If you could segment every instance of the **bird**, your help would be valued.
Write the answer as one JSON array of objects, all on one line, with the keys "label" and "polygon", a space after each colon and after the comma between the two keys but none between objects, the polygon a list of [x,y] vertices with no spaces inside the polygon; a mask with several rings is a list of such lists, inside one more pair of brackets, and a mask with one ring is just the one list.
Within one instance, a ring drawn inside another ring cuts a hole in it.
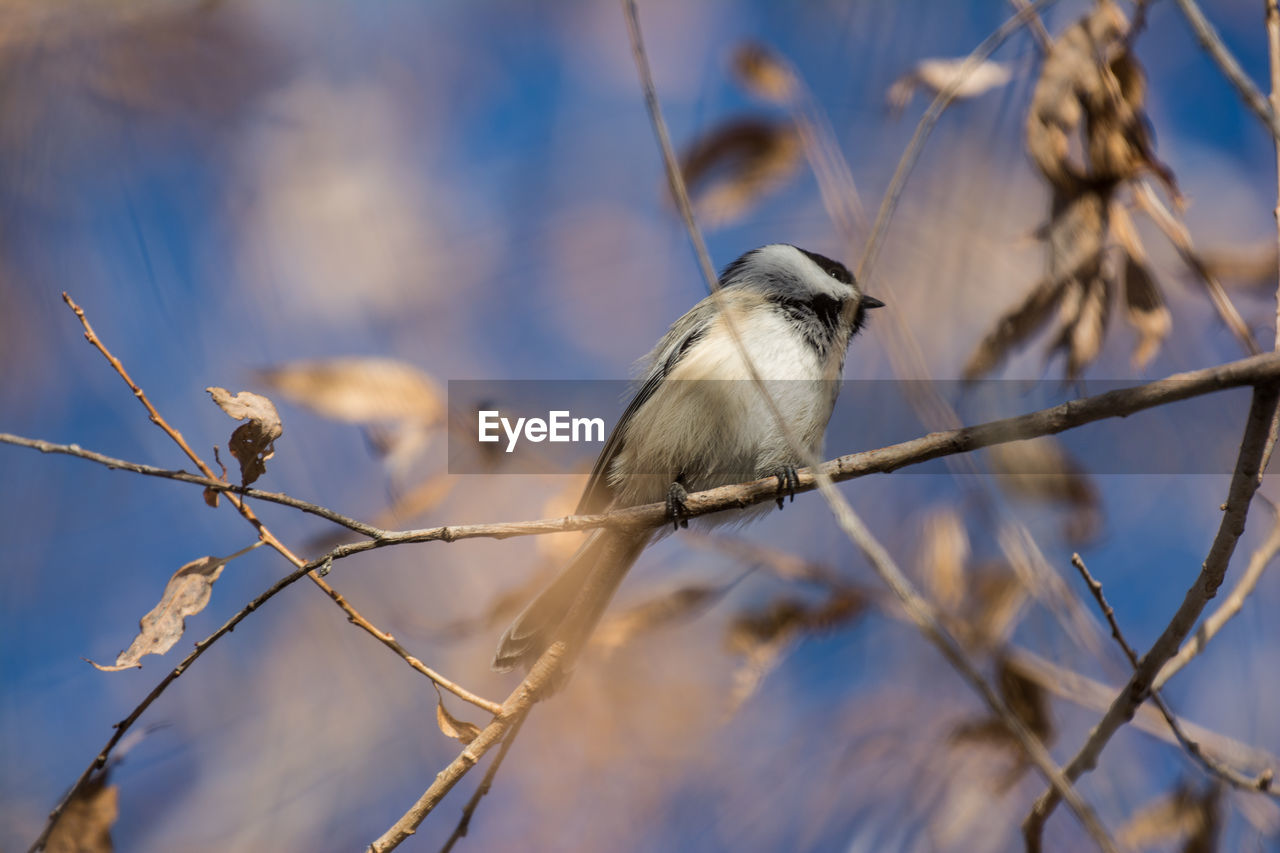
[{"label": "bird", "polygon": [[[818,455],[835,404],[849,343],[865,322],[867,310],[882,307],[884,302],[864,294],[845,264],[783,242],[751,249],[722,270],[717,289],[674,322],[650,353],[641,360],[640,384],[595,462],[575,514],[591,514],[664,501],[673,529],[687,526],[685,500],[690,492],[776,476],[779,508],[798,483],[795,470],[805,457],[794,450],[787,433],[812,456]],[[592,532],[559,575],[524,608],[502,636],[491,666],[501,672],[530,667],[555,642],[565,642],[566,657],[560,669],[566,672],[589,639],[622,580],[647,545],[670,529],[640,531],[600,528]],[[769,512],[769,503],[744,510],[723,511],[699,518],[700,525],[747,521]],[[761,392],[769,393],[788,428],[784,430]],[[755,382],[744,353],[761,381]]]}]

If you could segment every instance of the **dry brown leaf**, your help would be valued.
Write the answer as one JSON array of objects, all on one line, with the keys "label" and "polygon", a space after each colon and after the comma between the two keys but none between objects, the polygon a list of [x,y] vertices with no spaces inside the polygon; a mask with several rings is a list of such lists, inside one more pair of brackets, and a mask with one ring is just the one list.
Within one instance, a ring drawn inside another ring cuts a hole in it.
[{"label": "dry brown leaf", "polygon": [[862,594],[853,589],[835,589],[819,606],[789,598],[778,599],[762,610],[742,613],[731,622],[726,640],[729,650],[744,659],[734,673],[727,713],[732,714],[753,694],[765,677],[777,664],[788,645],[801,633],[826,631],[853,621],[865,610],[866,601]]},{"label": "dry brown leaf", "polygon": [[1220,819],[1220,789],[1212,787],[1197,795],[1184,782],[1172,792],[1158,798],[1139,809],[1117,834],[1116,841],[1129,849],[1147,849],[1167,846],[1181,841],[1183,853],[1213,853],[1217,848],[1216,840]]},{"label": "dry brown leaf", "polygon": [[[930,58],[923,60],[891,85],[887,94],[887,100],[892,110],[901,110],[909,103],[917,88],[923,87],[935,94],[940,93],[960,77],[960,72],[965,66],[968,58]],[[1012,77],[1012,70],[1008,65],[993,61],[986,61],[977,64],[959,83],[953,94],[954,99],[961,100],[973,98],[1006,84]]]},{"label": "dry brown leaf", "polygon": [[1171,331],[1172,319],[1150,269],[1131,255],[1126,254],[1124,260],[1124,291],[1127,320],[1137,334],[1138,340],[1131,358],[1132,365],[1138,369],[1145,367],[1156,354]]},{"label": "dry brown leaf", "polygon": [[108,772],[102,771],[89,778],[73,798],[68,801],[62,813],[52,828],[44,848],[49,853],[111,853],[114,848],[110,832],[118,816],[118,790],[116,786],[107,784]]},{"label": "dry brown leaf", "polygon": [[444,414],[443,396],[437,383],[428,375],[412,365],[394,359],[352,357],[317,361],[295,362],[260,371],[263,380],[290,401],[331,419],[363,424],[390,421],[407,421],[426,426],[435,426],[442,421]]},{"label": "dry brown leaf", "polygon": [[112,672],[141,666],[140,659],[147,654],[164,654],[181,638],[185,625],[185,618],[201,612],[210,600],[212,584],[217,580],[226,564],[262,544],[257,543],[226,557],[218,558],[210,556],[202,557],[183,566],[172,575],[158,604],[140,620],[140,632],[128,648],[118,656],[114,665],[108,666],[89,661],[93,666],[102,671]]},{"label": "dry brown leaf", "polygon": [[965,643],[979,649],[995,647],[1005,642],[1015,627],[1028,597],[1027,590],[1010,567],[1002,563],[991,563],[970,571],[969,594],[964,611],[964,619],[956,631]]},{"label": "dry brown leaf", "polygon": [[1073,380],[1080,376],[1084,368],[1095,360],[1100,351],[1109,321],[1112,301],[1110,280],[1102,275],[1096,275],[1079,289],[1080,298],[1073,322],[1062,330],[1062,345],[1067,351],[1066,377]]},{"label": "dry brown leaf", "polygon": [[592,637],[592,643],[605,653],[609,653],[626,644],[638,635],[695,615],[708,607],[721,597],[732,584],[711,587],[703,586],[689,586],[680,588],[617,613],[611,614],[601,623]]},{"label": "dry brown leaf", "polygon": [[776,189],[795,173],[803,160],[803,146],[794,124],[790,120],[746,117],[725,122],[691,145],[681,157],[681,166],[695,207],[709,226],[723,225],[740,217],[764,195]]},{"label": "dry brown leaf", "polygon": [[437,714],[438,726],[443,734],[464,744],[470,744],[481,732],[480,727],[452,716],[444,706],[442,695],[438,695]]},{"label": "dry brown leaf", "polygon": [[970,543],[962,520],[954,508],[948,507],[931,514],[926,518],[920,550],[920,571],[934,598],[944,609],[954,611],[964,601],[965,587],[964,569],[970,554]]},{"label": "dry brown leaf", "polygon": [[775,55],[769,48],[757,43],[745,43],[736,49],[733,56],[732,67],[739,82],[747,91],[760,98],[777,103],[785,103],[791,100],[796,93],[797,81],[793,72],[783,59]]},{"label": "dry brown leaf", "polygon": [[989,448],[992,470],[998,475],[1001,488],[1014,498],[1056,504],[1071,510],[1071,515],[1066,532],[1073,541],[1085,541],[1095,536],[1100,522],[1100,499],[1096,488],[1083,469],[1052,435],[1007,443]]},{"label": "dry brown leaf", "polygon": [[[1051,743],[1055,734],[1047,694],[1043,687],[1027,678],[1001,656],[997,662],[997,677],[999,693],[1006,706],[1023,725],[1043,743]],[[1014,757],[1013,765],[997,787],[1004,789],[1011,785],[1031,766],[1020,743],[1003,721],[993,716],[969,721],[958,725],[951,732],[952,743],[980,743],[1007,751]]]},{"label": "dry brown leaf", "polygon": [[1053,310],[1061,298],[1064,290],[1071,281],[1069,277],[1046,278],[1034,286],[1019,305],[1002,315],[969,357],[962,374],[964,379],[971,380],[988,374],[1001,364],[1013,350],[1033,336],[1044,326]]},{"label": "dry brown leaf", "polygon": [[235,420],[249,419],[234,431],[228,443],[228,449],[241,465],[242,485],[248,486],[265,473],[265,461],[274,455],[273,442],[282,435],[282,424],[274,405],[268,398],[248,391],[243,391],[233,395],[222,387],[210,387],[205,389],[220,408]]}]

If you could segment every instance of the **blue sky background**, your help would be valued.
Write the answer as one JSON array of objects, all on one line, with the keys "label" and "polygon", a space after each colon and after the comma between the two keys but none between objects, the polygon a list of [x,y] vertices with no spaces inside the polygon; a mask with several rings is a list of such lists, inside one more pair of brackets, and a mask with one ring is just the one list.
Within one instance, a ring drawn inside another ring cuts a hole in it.
[{"label": "blue sky background", "polygon": [[[176,469],[187,464],[84,339],[59,294],[68,290],[157,406],[203,454],[234,427],[207,399],[206,385],[266,391],[255,370],[304,359],[373,354],[412,363],[442,383],[452,379],[622,379],[657,336],[705,292],[682,228],[663,198],[662,173],[616,3],[222,3],[206,14],[155,1],[127,13],[73,1],[15,3],[0,8],[14,39],[0,49],[0,429]],[[816,595],[757,571],[706,614],[619,652],[534,716],[464,844],[472,849],[742,849],[883,850],[946,847],[935,820],[966,813],[945,780],[979,778],[993,760],[948,750],[948,731],[981,710],[960,682],[913,631],[880,614],[796,645],[734,718],[722,720],[736,661],[723,647],[728,620],[783,595]],[[119,850],[358,849],[391,824],[457,750],[434,729],[434,691],[301,583],[218,643],[142,719],[150,732],[112,773],[120,788]],[[177,650],[134,671],[103,675],[81,660],[112,661],[179,565],[249,545],[252,531],[229,509],[208,510],[195,488],[0,446],[0,849],[25,847],[51,805],[168,665],[286,570],[265,548],[231,563]],[[640,4],[659,92],[678,147],[741,112],[780,115],[734,84],[728,58],[741,41],[758,40],[792,61],[828,118],[865,201],[873,210],[924,105],[921,95],[896,119],[884,107],[884,90],[920,58],[964,55],[1010,13],[1005,3],[673,2]],[[989,325],[1038,275],[1043,259],[1028,235],[1043,218],[1048,200],[1023,151],[1022,124],[1039,62],[1025,32],[996,54],[1016,71],[1010,85],[948,111],[926,149],[866,289],[906,318],[936,378],[951,380]],[[1104,516],[1099,536],[1083,546],[1063,538],[1064,515],[949,475],[873,477],[841,487],[902,564],[914,573],[925,515],[952,506],[965,517],[976,564],[1000,558],[999,520],[1021,519],[1066,585],[1083,592],[1067,561],[1079,547],[1139,649],[1155,639],[1206,555],[1227,485],[1224,475],[1122,476],[1095,470]],[[1160,155],[1180,178],[1191,230],[1204,247],[1259,246],[1274,238],[1275,156],[1270,138],[1199,49],[1173,3],[1155,3],[1137,49],[1150,81],[1149,111]],[[477,613],[551,557],[550,546],[527,539],[384,550],[334,566],[333,584],[418,656],[483,694],[501,698],[515,682],[486,667],[500,625],[442,642],[439,627]],[[1168,685],[1170,703],[1187,717],[1273,754],[1280,753],[1274,612],[1280,584],[1272,574],[1205,656]],[[286,430],[262,484],[368,519],[444,463],[442,439],[406,471],[384,464],[362,431],[278,399]],[[1133,336],[1117,316],[1081,392],[1219,363],[1242,354],[1157,232],[1142,229],[1175,320],[1172,338],[1143,372],[1128,367]],[[853,260],[824,213],[813,177],[805,170],[736,222],[707,234],[716,266],[761,243],[784,241]],[[1126,730],[1081,789],[1114,829],[1182,778],[1205,782],[1172,747]],[[575,487],[568,477],[459,476],[446,500],[400,527],[548,516],[551,496]],[[812,495],[736,535],[824,562],[857,584],[876,581]],[[619,597],[630,604],[685,582],[722,583],[742,573],[738,560],[675,536],[649,551]],[[1111,684],[1125,677],[1117,650],[1081,651],[1044,607],[1032,605],[1013,635],[1018,644]],[[1231,0],[1209,10],[1229,46],[1260,87],[1267,76],[1261,4]],[[1280,809],[1230,797],[1223,849],[1276,848]],[[1040,783],[1029,777],[987,803],[985,849],[1006,849]],[[1239,392],[1189,410],[1231,453],[1248,403]],[[282,540],[309,554],[325,523],[268,505],[260,513]],[[875,322],[849,353],[850,379],[893,377]],[[833,420],[828,455],[862,450],[859,425],[878,417],[845,401]],[[404,849],[438,849],[478,776],[464,784]],[[1096,716],[1055,700],[1056,758],[1070,757]],[[1270,292],[1237,288],[1230,293],[1264,345],[1274,335]],[[1085,468],[1114,450],[1105,437],[1137,421],[1073,436],[1070,446]],[[1011,360],[1002,377],[1058,382],[1037,345]],[[1083,836],[1064,810],[1049,826],[1054,849],[1075,849]],[[1227,583],[1266,531],[1266,504],[1258,504]],[[1064,0],[1046,18],[1057,34],[1087,7]]]}]

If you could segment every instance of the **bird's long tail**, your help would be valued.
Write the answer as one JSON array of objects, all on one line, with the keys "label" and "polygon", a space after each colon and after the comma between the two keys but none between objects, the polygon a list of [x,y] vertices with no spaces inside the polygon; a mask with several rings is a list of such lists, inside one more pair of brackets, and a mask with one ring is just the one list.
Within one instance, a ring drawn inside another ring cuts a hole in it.
[{"label": "bird's long tail", "polygon": [[494,670],[505,672],[520,667],[528,669],[553,642],[566,642],[569,665],[577,657],[601,618],[624,576],[634,563],[650,538],[651,533],[601,529],[591,535],[582,545],[566,568],[523,610],[503,635],[492,663]]}]

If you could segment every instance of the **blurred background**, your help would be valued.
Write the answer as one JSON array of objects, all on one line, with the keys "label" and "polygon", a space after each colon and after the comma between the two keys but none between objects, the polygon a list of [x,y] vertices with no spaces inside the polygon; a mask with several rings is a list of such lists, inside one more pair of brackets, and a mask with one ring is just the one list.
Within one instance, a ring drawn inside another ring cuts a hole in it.
[{"label": "blurred background", "polygon": [[[162,413],[206,459],[235,426],[203,389],[254,390],[275,400],[285,428],[260,485],[394,528],[535,518],[572,511],[591,450],[563,475],[448,474],[442,412],[448,380],[622,380],[671,322],[707,292],[668,194],[617,3],[363,3],[2,0],[0,21],[0,429],[167,468],[191,467],[92,348],[60,296],[68,291]],[[644,555],[569,689],[534,712],[459,850],[1006,850],[1019,846],[1019,823],[1042,786],[960,680],[897,611],[815,494],[745,530],[669,537]],[[1118,686],[1129,671],[1068,559],[1080,551],[1140,652],[1159,634],[1201,565],[1216,528],[1249,396],[1237,391],[1108,427],[1084,427],[1056,445],[842,484],[843,491],[1060,761],[1071,757],[1100,713],[1027,656]],[[117,787],[116,850],[360,850],[398,818],[461,747],[438,730],[433,688],[302,581],[223,638],[147,712],[109,776]],[[1013,11],[1003,2],[804,2],[644,0],[639,10],[666,119],[686,161],[716,267],[765,242],[792,242],[856,265],[878,202],[937,80],[922,60],[963,57]],[[0,850],[22,850],[112,730],[178,659],[289,568],[265,547],[231,562],[174,650],[121,673],[100,673],[83,660],[112,663],[180,565],[251,545],[254,531],[228,507],[207,508],[197,488],[0,445]],[[1024,28],[999,49],[979,91],[949,108],[925,149],[863,288],[888,304],[850,349],[847,378],[958,380],[984,337],[1044,276],[1049,187],[1028,153],[1024,125],[1044,63],[1042,49]],[[1276,162],[1272,140],[1199,48],[1175,4],[1155,2],[1134,45],[1154,155],[1176,178],[1188,231],[1264,350],[1274,337]],[[518,597],[573,552],[576,534],[389,548],[336,563],[329,579],[362,613],[429,665],[496,701],[517,683],[487,664]],[[1067,346],[1074,379],[1047,326],[981,372],[1020,387],[1077,395],[1238,359],[1247,351],[1160,228],[1133,213],[1162,309],[1139,310],[1127,289],[1106,325]],[[1269,798],[1219,790],[1182,752],[1130,725],[1079,787],[1113,831],[1142,849],[1280,849],[1280,808]],[[1165,689],[1175,711],[1262,756],[1280,754],[1278,576],[1269,574],[1218,638]],[[1261,2],[1222,0],[1209,10],[1225,41],[1260,88],[1268,77]],[[834,415],[827,456],[871,448],[879,413],[864,384]],[[319,555],[343,532],[319,519],[265,503],[259,515],[298,554]],[[402,849],[438,850],[480,777],[475,770]],[[1125,426],[1151,436],[1172,466],[1136,474],[1108,449]],[[1227,580],[1232,584],[1272,526],[1273,510],[1259,499]],[[1084,834],[1064,808],[1048,824],[1049,849],[1082,849]],[[1055,38],[1093,7],[1063,0],[1043,16]],[[453,715],[483,725],[483,713],[447,696]],[[1226,465],[1179,464],[1199,452]],[[1135,367],[1141,333],[1155,341]]]}]

